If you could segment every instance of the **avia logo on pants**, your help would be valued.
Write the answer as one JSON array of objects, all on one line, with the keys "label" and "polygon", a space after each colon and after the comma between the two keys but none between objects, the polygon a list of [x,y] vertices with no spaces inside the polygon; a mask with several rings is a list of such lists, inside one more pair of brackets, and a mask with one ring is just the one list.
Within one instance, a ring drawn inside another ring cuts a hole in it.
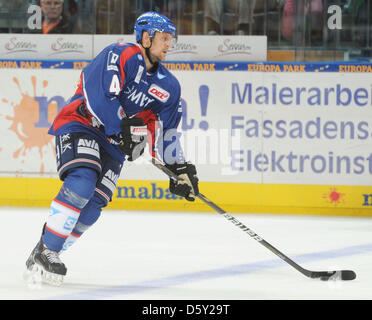
[{"label": "avia logo on pants", "polygon": [[108,188],[111,192],[113,194],[116,187],[117,181],[119,177],[119,174],[115,174],[110,168],[105,174],[102,180],[102,184]]},{"label": "avia logo on pants", "polygon": [[77,152],[79,153],[88,154],[95,156],[95,157],[100,158],[99,148],[99,144],[93,139],[79,139],[78,144]]}]

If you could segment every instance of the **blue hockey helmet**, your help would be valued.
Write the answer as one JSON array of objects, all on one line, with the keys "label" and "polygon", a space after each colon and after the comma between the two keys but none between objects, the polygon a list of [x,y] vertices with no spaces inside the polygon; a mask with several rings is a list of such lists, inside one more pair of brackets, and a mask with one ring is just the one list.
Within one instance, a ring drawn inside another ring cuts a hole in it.
[{"label": "blue hockey helmet", "polygon": [[176,28],[170,19],[163,15],[153,11],[150,11],[145,13],[138,17],[135,24],[134,29],[136,36],[136,43],[140,43],[142,36],[143,31],[147,31],[151,39],[155,36],[156,31],[162,32],[166,32],[172,34],[175,39],[177,39]]}]

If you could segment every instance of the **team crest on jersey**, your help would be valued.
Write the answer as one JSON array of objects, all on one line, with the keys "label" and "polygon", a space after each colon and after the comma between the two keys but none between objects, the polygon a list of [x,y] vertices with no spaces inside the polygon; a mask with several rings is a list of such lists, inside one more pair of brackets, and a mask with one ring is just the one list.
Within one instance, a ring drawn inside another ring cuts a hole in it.
[{"label": "team crest on jersey", "polygon": [[117,65],[116,65],[119,58],[119,55],[114,53],[111,50],[108,54],[107,66],[107,70],[113,70],[118,72],[119,71]]},{"label": "team crest on jersey", "polygon": [[149,89],[148,92],[149,94],[164,103],[168,100],[170,96],[169,92],[155,84],[152,84]]}]

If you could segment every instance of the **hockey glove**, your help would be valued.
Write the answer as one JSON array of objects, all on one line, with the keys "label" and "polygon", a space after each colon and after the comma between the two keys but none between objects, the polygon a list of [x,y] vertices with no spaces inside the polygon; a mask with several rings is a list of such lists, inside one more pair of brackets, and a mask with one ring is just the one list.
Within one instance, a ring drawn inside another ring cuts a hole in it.
[{"label": "hockey glove", "polygon": [[123,152],[128,156],[127,161],[133,161],[140,157],[143,153],[147,142],[147,126],[143,122],[143,118],[124,118],[121,122],[122,138],[119,144],[119,149]]},{"label": "hockey glove", "polygon": [[199,194],[198,185],[198,179],[196,169],[194,165],[187,162],[180,164],[167,165],[165,166],[178,176],[178,181],[174,181],[174,179],[170,179],[170,184],[169,188],[170,192],[180,196],[185,197],[186,200],[191,201],[195,201],[195,196]]}]

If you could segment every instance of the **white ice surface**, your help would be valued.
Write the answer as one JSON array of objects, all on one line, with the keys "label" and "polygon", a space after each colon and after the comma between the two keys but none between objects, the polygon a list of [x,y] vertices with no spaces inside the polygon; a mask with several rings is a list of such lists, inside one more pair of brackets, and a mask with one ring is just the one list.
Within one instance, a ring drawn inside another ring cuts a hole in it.
[{"label": "white ice surface", "polygon": [[279,215],[232,214],[238,219],[275,247],[306,269],[324,271],[351,269],[358,274],[354,281],[323,281],[307,278],[217,213],[141,212],[105,210],[95,225],[85,233],[77,243],[60,257],[69,269],[61,287],[54,287],[46,285],[31,287],[22,280],[26,260],[39,238],[42,226],[48,214],[48,208],[0,208],[1,229],[0,238],[1,247],[0,270],[0,300],[27,299],[94,299],[157,300],[232,299],[236,300],[309,299],[333,300],[346,299],[372,299],[372,218],[357,218]]}]

